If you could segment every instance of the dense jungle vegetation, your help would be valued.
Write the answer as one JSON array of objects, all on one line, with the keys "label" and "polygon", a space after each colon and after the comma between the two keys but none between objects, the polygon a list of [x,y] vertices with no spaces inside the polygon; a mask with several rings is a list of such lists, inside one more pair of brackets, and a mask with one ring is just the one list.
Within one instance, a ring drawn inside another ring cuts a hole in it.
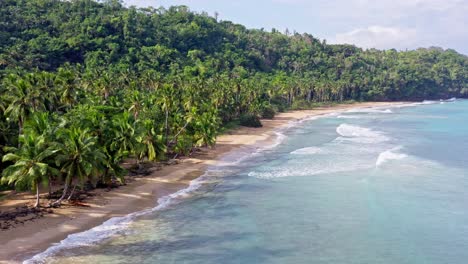
[{"label": "dense jungle vegetation", "polygon": [[188,154],[196,147],[213,145],[223,126],[238,119],[247,125],[258,125],[257,116],[272,117],[275,112],[291,109],[309,108],[319,102],[417,100],[468,96],[468,57],[450,49],[430,48],[407,51],[385,50],[363,50],[351,45],[330,45],[308,34],[250,29],[228,21],[221,21],[204,13],[194,13],[183,5],[169,8],[127,8],[119,1],[70,0],[1,0],[0,5],[0,146],[2,184],[21,189],[29,188],[36,191],[52,182],[64,185],[63,195],[56,204],[67,198],[73,188],[85,184],[108,184],[125,174],[120,163],[130,156],[139,162],[165,159]]}]

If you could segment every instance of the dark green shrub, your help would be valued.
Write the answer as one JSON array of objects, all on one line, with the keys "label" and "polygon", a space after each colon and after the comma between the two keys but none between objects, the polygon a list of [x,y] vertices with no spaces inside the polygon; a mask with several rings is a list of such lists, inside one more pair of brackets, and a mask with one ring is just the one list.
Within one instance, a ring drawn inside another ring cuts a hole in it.
[{"label": "dark green shrub", "polygon": [[296,100],[292,103],[291,108],[293,110],[302,110],[311,109],[312,107],[312,103],[308,102],[304,100]]},{"label": "dark green shrub", "polygon": [[262,127],[261,121],[260,120],[258,116],[254,114],[245,114],[240,116],[240,125],[248,127]]},{"label": "dark green shrub", "polygon": [[262,111],[262,118],[269,119],[273,119],[276,113],[275,108],[274,110],[273,106],[267,105],[269,106],[265,106]]},{"label": "dark green shrub", "polygon": [[285,112],[288,108],[288,103],[286,99],[282,97],[279,96],[272,98],[270,104],[276,108],[278,112]]}]

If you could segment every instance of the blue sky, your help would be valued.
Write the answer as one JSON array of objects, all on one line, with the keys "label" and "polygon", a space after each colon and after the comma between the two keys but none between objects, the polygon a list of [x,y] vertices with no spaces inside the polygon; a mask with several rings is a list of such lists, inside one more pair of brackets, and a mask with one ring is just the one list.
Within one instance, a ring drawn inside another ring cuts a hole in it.
[{"label": "blue sky", "polygon": [[188,5],[193,11],[205,11],[212,15],[217,11],[221,20],[228,20],[245,25],[249,28],[264,28],[268,30],[275,28],[282,31],[287,28],[291,31],[306,32],[322,39],[326,39],[328,43],[349,43],[366,48],[376,48],[383,49],[394,48],[402,50],[420,47],[439,46],[445,48],[451,48],[468,55],[468,0],[240,0],[236,1],[222,0],[123,0],[128,5],[135,5],[140,7],[155,6]]}]

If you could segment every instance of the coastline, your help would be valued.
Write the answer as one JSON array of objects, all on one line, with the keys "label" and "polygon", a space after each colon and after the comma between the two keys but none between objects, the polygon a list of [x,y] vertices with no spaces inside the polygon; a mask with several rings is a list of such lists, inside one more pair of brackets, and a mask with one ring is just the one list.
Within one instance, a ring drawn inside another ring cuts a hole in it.
[{"label": "coastline", "polygon": [[178,164],[163,167],[159,170],[153,170],[149,176],[143,177],[136,177],[134,181],[111,192],[100,192],[97,196],[85,201],[90,207],[68,207],[56,210],[55,214],[48,214],[43,217],[27,223],[21,226],[4,231],[0,231],[0,263],[17,263],[29,258],[38,253],[42,252],[54,244],[59,242],[71,234],[88,230],[114,217],[121,217],[135,212],[153,208],[157,205],[156,201],[160,198],[184,189],[189,186],[191,181],[204,174],[208,166],[218,164],[223,156],[240,150],[250,152],[257,146],[271,142],[276,136],[276,131],[295,121],[356,108],[379,107],[390,107],[402,103],[376,102],[368,102],[364,103],[345,104],[328,107],[323,107],[310,110],[293,111],[279,114],[272,120],[262,120],[263,128],[254,128],[240,127],[218,137],[216,148],[212,149],[205,149],[190,158],[181,159]]}]

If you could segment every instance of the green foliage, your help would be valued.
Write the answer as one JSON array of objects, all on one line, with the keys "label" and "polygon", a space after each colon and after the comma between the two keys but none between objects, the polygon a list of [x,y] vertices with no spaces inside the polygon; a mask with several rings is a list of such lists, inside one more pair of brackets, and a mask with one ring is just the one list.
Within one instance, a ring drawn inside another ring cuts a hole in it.
[{"label": "green foliage", "polygon": [[240,124],[239,120],[234,120],[223,124],[220,128],[218,133],[221,134],[229,133],[229,131],[231,131],[239,127],[240,125]]},{"label": "green foliage", "polygon": [[48,159],[60,150],[48,145],[44,136],[35,136],[33,133],[27,136],[21,135],[20,137],[21,147],[17,149],[11,148],[9,153],[5,154],[2,159],[3,162],[12,162],[13,164],[7,167],[2,173],[3,178],[1,179],[3,184],[14,185],[16,189],[21,190],[28,188],[36,190],[37,194],[36,208],[39,206],[39,192],[40,184],[47,185],[49,182],[51,176],[58,174],[58,170],[48,162]]},{"label": "green foliage", "polygon": [[289,107],[288,108],[288,103],[286,99],[282,97],[278,96],[274,96],[270,101],[272,106],[275,110],[275,111],[280,112],[285,112]]},{"label": "green foliage", "polygon": [[313,108],[314,103],[312,102],[308,102],[305,100],[295,100],[292,104],[290,108],[293,110],[302,110],[309,109]]},{"label": "green foliage", "polygon": [[264,106],[262,110],[262,118],[269,119],[273,119],[276,114],[276,112],[273,106],[269,105],[265,106]]},{"label": "green foliage", "polygon": [[21,136],[20,141],[22,145],[19,149],[12,148],[9,153],[3,156],[3,162],[13,162],[13,164],[6,168],[3,173],[2,183],[5,183],[9,185],[13,185],[19,189],[30,188],[38,188],[38,184],[42,182],[46,184],[48,181],[48,175],[57,174],[56,169],[46,163],[47,158],[59,151],[53,147],[47,146],[46,139],[42,136],[36,136],[30,135],[28,136]]},{"label": "green foliage", "polygon": [[256,128],[258,127],[262,127],[262,124],[259,117],[255,114],[245,114],[240,116],[240,125],[248,127],[252,127]]},{"label": "green foliage", "polygon": [[177,140],[173,148],[173,149],[176,153],[186,155],[190,155],[190,154],[194,147],[194,141],[192,136],[179,136]]},{"label": "green foliage", "polygon": [[71,183],[74,178],[82,185],[89,177],[99,175],[103,170],[106,159],[105,155],[97,146],[97,137],[92,136],[88,131],[75,128],[64,129],[59,132],[60,143],[56,144],[59,152],[56,158],[56,162],[65,178],[65,181]]}]

